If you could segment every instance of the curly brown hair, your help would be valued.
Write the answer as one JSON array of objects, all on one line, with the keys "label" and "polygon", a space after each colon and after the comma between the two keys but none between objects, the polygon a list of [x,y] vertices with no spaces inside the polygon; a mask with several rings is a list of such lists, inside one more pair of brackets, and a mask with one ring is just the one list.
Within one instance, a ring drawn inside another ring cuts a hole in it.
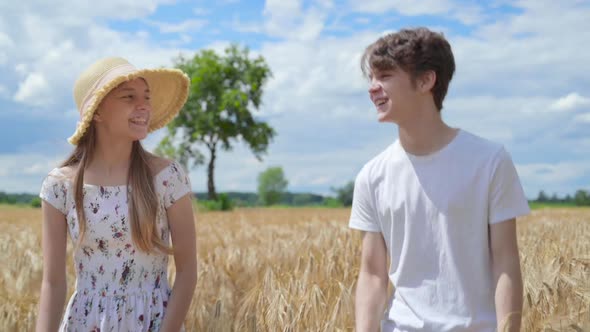
[{"label": "curly brown hair", "polygon": [[403,29],[398,32],[385,35],[367,47],[361,59],[361,68],[365,77],[370,77],[373,70],[390,70],[400,68],[409,74],[414,87],[418,77],[428,71],[433,71],[436,75],[436,81],[431,91],[436,106],[439,111],[443,108],[443,102],[455,70],[454,57],[450,45],[441,32],[437,33],[425,28],[417,28],[413,29]]}]

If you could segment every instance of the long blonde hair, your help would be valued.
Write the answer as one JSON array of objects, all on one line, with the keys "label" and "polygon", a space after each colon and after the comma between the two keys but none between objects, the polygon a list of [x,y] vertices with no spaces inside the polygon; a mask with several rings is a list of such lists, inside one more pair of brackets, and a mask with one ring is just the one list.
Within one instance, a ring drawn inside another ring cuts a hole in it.
[{"label": "long blonde hair", "polygon": [[[156,221],[159,212],[159,204],[152,173],[148,163],[150,156],[143,148],[139,141],[133,141],[131,160],[128,172],[127,184],[133,191],[127,190],[129,205],[129,211],[132,239],[135,245],[142,251],[146,252],[159,251],[170,255],[173,251],[158,236]],[[84,173],[93,158],[96,144],[96,129],[93,121],[72,153],[61,165],[61,167],[76,167],[74,182],[74,199],[79,227],[79,234],[77,246],[81,244],[87,228],[87,221],[83,207],[84,181]]]}]

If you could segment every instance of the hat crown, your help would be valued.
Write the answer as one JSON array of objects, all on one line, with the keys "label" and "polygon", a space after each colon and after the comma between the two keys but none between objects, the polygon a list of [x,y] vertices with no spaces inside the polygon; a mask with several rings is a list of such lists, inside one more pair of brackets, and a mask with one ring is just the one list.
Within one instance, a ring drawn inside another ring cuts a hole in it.
[{"label": "hat crown", "polygon": [[101,102],[111,91],[124,82],[138,78],[144,79],[150,88],[151,114],[148,132],[152,132],[166,125],[181,109],[188,97],[190,81],[187,75],[180,70],[171,68],[145,69],[138,69],[122,57],[108,57],[97,61],[85,69],[79,76],[74,85],[73,94],[80,116],[80,120],[77,125],[74,133],[68,140],[71,144],[76,145],[80,142],[92,121],[94,113],[99,107]]},{"label": "hat crown", "polygon": [[81,110],[84,99],[87,95],[104,75],[114,68],[123,65],[131,65],[126,59],[119,57],[107,57],[97,61],[91,65],[83,72],[79,76],[74,85],[74,98],[78,109]]}]

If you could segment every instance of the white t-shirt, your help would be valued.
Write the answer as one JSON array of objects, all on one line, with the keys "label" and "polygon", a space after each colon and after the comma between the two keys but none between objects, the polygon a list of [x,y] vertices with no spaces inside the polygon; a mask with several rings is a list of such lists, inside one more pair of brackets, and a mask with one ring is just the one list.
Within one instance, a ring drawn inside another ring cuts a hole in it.
[{"label": "white t-shirt", "polygon": [[495,331],[496,325],[493,277],[491,267],[488,225],[530,213],[529,206],[510,156],[502,146],[459,129],[455,138],[442,149],[428,156],[415,156],[406,152],[398,140],[364,166],[356,178],[352,210],[349,226],[358,230],[382,233],[390,260],[389,278],[396,288],[382,323],[383,331]]}]

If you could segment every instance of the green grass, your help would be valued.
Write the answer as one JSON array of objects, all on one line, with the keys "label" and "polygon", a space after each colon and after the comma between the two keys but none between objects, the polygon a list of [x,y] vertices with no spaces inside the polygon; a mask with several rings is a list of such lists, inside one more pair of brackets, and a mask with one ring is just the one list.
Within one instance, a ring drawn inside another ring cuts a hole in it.
[{"label": "green grass", "polygon": [[529,202],[529,205],[532,210],[550,208],[575,208],[580,207],[571,202]]},{"label": "green grass", "polygon": [[345,206],[340,205],[336,206],[332,206],[319,204],[299,205],[275,204],[277,205],[263,206],[253,206],[253,208],[277,209],[295,209],[306,208],[304,209],[311,208],[325,209],[338,208],[345,208]]},{"label": "green grass", "polygon": [[32,209],[36,209],[29,204],[23,203],[6,203],[2,202],[1,204],[0,202],[0,209],[12,209],[14,210],[26,208]]},{"label": "green grass", "polygon": [[[565,203],[547,202],[542,203],[536,202],[529,202],[529,205],[532,210],[542,209],[559,208],[584,208],[577,205],[573,202],[569,203]],[[289,205],[275,205],[265,208],[291,208],[295,209],[300,208],[339,208],[343,206],[329,206],[318,204],[316,205],[293,206]],[[19,203],[15,204],[0,203],[0,209],[17,209],[28,208],[33,209],[30,204]],[[195,209],[199,205],[201,205],[200,202],[193,202]],[[201,210],[208,210],[205,206],[200,206]],[[252,206],[258,208],[262,208],[265,206]]]}]

